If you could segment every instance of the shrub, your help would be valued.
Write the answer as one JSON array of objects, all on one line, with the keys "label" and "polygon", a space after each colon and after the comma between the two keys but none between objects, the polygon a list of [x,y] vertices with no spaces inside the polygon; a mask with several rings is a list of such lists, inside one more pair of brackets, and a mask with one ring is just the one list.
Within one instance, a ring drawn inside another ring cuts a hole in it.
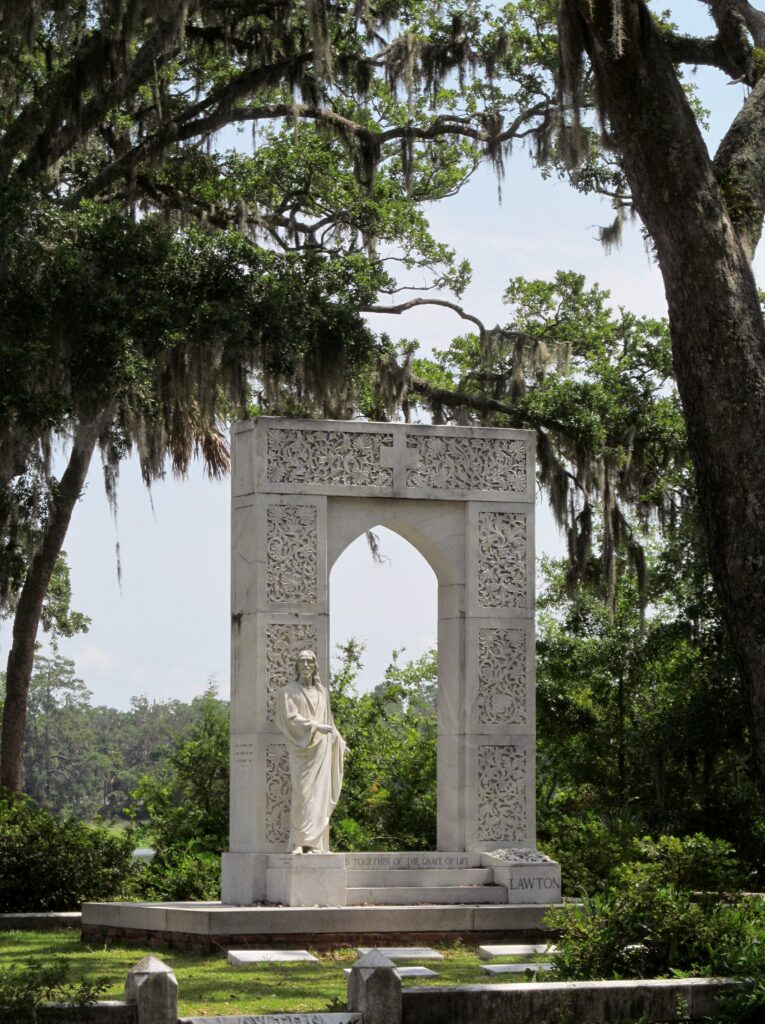
[{"label": "shrub", "polygon": [[0,798],[0,912],[48,911],[78,909],[82,901],[111,899],[117,895],[132,870],[133,837],[130,833],[115,835],[107,829],[72,820],[60,818],[40,808],[26,796],[5,793]]},{"label": "shrub", "polygon": [[595,814],[576,814],[553,813],[547,815],[540,823],[539,843],[544,852],[560,863],[564,894],[569,896],[592,895],[603,890],[607,885],[615,868],[625,861],[633,859],[636,853],[636,844],[633,834],[628,829],[611,827]]},{"label": "shrub", "polygon": [[44,966],[35,964],[0,966],[0,1024],[33,1024],[40,1019],[36,1011],[45,1003],[54,1002],[73,1007],[84,1006],[94,1001],[108,985],[108,979],[100,978],[92,982],[84,979],[76,982],[69,981],[69,966],[62,960],[55,961]]},{"label": "shrub", "polygon": [[686,838],[662,837],[656,841],[642,840],[638,845],[639,860],[617,866],[605,891],[583,900],[580,906],[570,905],[548,914],[548,923],[560,932],[554,961],[560,977],[570,979],[642,978],[682,971],[750,976],[761,957],[761,945],[765,937],[765,905],[761,900],[737,896],[732,890],[741,873],[732,848],[727,843],[698,835]]},{"label": "shrub", "polygon": [[151,862],[138,866],[126,881],[120,898],[133,901],[178,901],[197,900],[208,901],[220,899],[220,856],[198,851],[192,847],[173,847],[158,853]]}]

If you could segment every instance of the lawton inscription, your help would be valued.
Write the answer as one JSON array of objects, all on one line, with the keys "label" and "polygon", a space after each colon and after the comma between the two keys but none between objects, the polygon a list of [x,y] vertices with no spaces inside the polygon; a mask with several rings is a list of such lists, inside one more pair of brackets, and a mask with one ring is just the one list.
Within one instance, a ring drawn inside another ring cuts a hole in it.
[{"label": "lawton inscription", "polygon": [[561,884],[558,878],[545,875],[541,876],[514,878],[511,876],[504,883],[510,891],[521,891],[560,890]]}]

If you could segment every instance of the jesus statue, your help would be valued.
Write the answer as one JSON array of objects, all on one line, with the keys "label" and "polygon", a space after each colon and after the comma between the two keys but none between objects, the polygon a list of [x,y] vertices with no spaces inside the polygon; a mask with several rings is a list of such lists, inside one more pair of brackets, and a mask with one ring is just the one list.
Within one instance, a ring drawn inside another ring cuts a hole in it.
[{"label": "jesus statue", "polygon": [[329,853],[329,820],[340,794],[346,745],[335,726],[331,710],[328,690],[322,683],[318,673],[316,657],[312,650],[303,650],[296,656],[295,677],[278,692],[276,702],[276,724],[287,740],[291,778],[290,853]]}]

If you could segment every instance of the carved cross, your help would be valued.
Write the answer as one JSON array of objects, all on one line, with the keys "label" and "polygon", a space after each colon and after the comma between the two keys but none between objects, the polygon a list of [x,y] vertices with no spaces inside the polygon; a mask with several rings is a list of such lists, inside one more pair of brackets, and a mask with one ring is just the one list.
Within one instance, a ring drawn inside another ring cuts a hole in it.
[{"label": "carved cross", "polygon": [[394,436],[394,442],[392,446],[385,446],[380,449],[380,465],[384,468],[393,468],[393,487],[395,492],[404,493],[406,489],[406,469],[418,467],[419,461],[419,452],[406,446],[406,439],[404,435],[397,432]]}]

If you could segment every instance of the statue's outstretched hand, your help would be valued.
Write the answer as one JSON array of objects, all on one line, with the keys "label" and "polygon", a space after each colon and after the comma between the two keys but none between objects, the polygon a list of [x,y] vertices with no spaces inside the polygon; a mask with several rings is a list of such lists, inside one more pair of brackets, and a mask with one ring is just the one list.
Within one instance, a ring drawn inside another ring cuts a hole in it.
[{"label": "statue's outstretched hand", "polygon": [[332,733],[333,727],[329,725],[325,724],[316,723],[315,726],[316,730],[321,733],[326,734]]}]

